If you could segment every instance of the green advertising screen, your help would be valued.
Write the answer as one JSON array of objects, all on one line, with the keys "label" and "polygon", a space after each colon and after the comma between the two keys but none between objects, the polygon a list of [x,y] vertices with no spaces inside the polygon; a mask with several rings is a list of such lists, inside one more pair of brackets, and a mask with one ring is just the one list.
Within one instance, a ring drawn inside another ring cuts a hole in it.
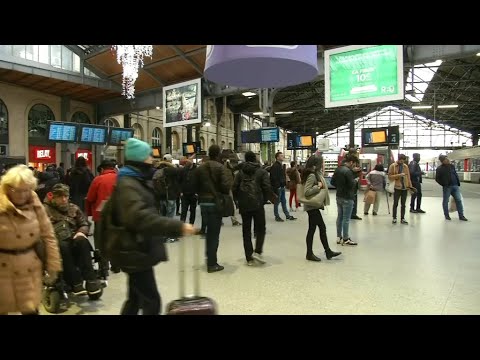
[{"label": "green advertising screen", "polygon": [[374,46],[354,45],[325,51],[325,108],[378,102],[394,100],[404,99],[403,64],[403,45],[380,45]]}]

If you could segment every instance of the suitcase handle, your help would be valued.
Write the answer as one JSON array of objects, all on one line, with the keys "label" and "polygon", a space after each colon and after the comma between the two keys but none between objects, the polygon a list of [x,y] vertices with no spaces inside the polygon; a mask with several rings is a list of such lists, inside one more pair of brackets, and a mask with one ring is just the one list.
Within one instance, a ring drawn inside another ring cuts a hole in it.
[{"label": "suitcase handle", "polygon": [[[193,255],[194,259],[193,270],[193,289],[194,293],[193,296],[196,297],[200,296],[200,260],[199,262],[200,254],[200,242],[201,236],[191,236],[193,243]],[[180,240],[179,259],[179,280],[180,298],[187,298],[186,289],[186,266],[185,262],[186,254],[186,245],[187,237],[185,237]]]}]

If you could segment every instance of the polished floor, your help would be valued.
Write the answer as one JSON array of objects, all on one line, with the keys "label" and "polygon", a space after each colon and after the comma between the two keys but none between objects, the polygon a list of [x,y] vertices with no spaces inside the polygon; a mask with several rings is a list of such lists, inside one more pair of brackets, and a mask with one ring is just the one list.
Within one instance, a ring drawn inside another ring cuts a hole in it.
[{"label": "polished floor", "polygon": [[[264,251],[267,265],[251,267],[245,265],[240,227],[233,227],[227,218],[221,232],[218,262],[226,267],[224,271],[208,274],[203,267],[201,274],[201,294],[213,298],[217,303],[220,314],[437,314],[480,314],[480,241],[478,226],[480,219],[480,184],[462,184],[466,216],[470,222],[459,222],[457,214],[452,214],[452,221],[444,220],[441,205],[441,188],[428,178],[424,184],[423,208],[427,214],[411,214],[407,211],[408,225],[392,225],[383,196],[378,216],[363,215],[363,194],[359,195],[359,214],[364,220],[351,220],[351,235],[359,244],[355,247],[340,246],[336,244],[336,215],[335,194],[332,190],[332,205],[323,213],[332,249],[342,251],[342,255],[330,261],[326,260],[317,231],[315,235],[314,252],[323,259],[320,263],[305,261],[305,236],[308,224],[307,214],[301,210],[292,214],[299,220],[280,223],[274,221],[272,205],[267,206],[267,235]],[[84,297],[74,298],[65,314],[87,315],[104,314],[118,315],[126,294],[126,276],[121,273],[112,275],[101,300],[93,302]],[[171,300],[178,298],[178,243],[168,244],[170,261],[156,267],[156,275],[164,306]],[[191,251],[193,240],[204,241],[197,237],[185,239]],[[197,226],[201,219],[197,215]],[[42,307],[41,314],[47,314]],[[191,252],[188,261],[192,261]]]}]

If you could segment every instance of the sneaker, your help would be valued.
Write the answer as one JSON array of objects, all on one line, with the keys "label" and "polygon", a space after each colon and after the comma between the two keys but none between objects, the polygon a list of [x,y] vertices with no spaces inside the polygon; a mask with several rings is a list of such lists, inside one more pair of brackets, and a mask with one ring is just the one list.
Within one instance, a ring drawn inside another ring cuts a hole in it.
[{"label": "sneaker", "polygon": [[288,220],[293,220],[291,221],[296,220],[298,219],[290,215],[287,219]]},{"label": "sneaker", "polygon": [[368,212],[364,212],[364,215],[368,215],[369,213]]},{"label": "sneaker", "polygon": [[410,209],[410,212],[413,213],[418,213],[419,211],[414,209]]},{"label": "sneaker", "polygon": [[342,244],[343,240],[343,238],[341,237],[337,237],[337,244]]},{"label": "sneaker", "polygon": [[397,219],[395,217],[392,221],[392,224],[396,224],[397,223]]},{"label": "sneaker", "polygon": [[254,260],[248,260],[247,262],[247,266],[254,266],[255,262],[254,264]]},{"label": "sneaker", "polygon": [[372,213],[373,216],[377,216],[377,213],[375,212]]},{"label": "sneaker", "polygon": [[86,281],[86,289],[88,294],[91,295],[95,294],[100,293],[102,288],[98,280],[93,280],[91,281]]},{"label": "sneaker", "polygon": [[277,217],[276,216],[275,221],[280,222],[284,222],[284,221],[281,217]]},{"label": "sneaker", "polygon": [[447,220],[451,220],[451,218],[448,214],[447,216],[445,216],[446,221]]},{"label": "sneaker", "polygon": [[77,296],[82,295],[87,295],[87,291],[84,287],[82,283],[74,285],[72,291],[73,295]]},{"label": "sneaker", "polygon": [[401,219],[401,224],[408,225],[408,223],[405,219]]},{"label": "sneaker", "polygon": [[349,238],[345,240],[343,240],[342,245],[349,245],[354,246],[358,245],[358,243],[354,241]]},{"label": "sneaker", "polygon": [[461,216],[460,215],[459,220],[464,221],[468,221],[468,220],[465,216]]},{"label": "sneaker", "polygon": [[418,209],[417,208],[416,213],[427,213],[425,211],[421,209]]},{"label": "sneaker", "polygon": [[252,255],[253,259],[257,261],[262,264],[265,264],[266,262],[263,258],[262,254],[261,254],[254,252]]}]

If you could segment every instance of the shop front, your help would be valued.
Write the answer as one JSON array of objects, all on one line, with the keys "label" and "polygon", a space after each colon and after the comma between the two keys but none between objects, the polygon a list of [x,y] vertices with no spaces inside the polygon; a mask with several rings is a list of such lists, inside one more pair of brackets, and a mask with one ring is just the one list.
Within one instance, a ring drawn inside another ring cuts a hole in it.
[{"label": "shop front", "polygon": [[55,146],[41,146],[29,145],[29,162],[28,166],[33,167],[42,172],[46,170],[47,166],[51,164],[56,166],[56,150]]}]

